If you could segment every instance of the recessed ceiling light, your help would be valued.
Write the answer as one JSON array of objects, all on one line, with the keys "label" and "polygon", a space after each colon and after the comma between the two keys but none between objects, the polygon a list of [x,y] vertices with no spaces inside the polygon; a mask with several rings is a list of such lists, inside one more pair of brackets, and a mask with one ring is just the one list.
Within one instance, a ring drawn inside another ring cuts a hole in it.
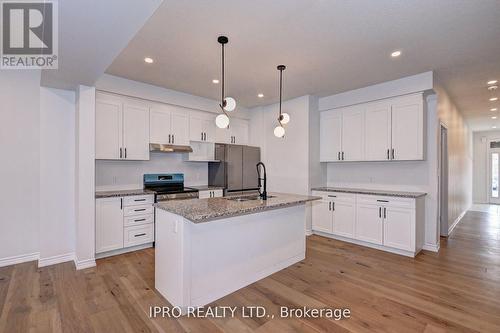
[{"label": "recessed ceiling light", "polygon": [[399,50],[396,50],[398,51],[395,51],[391,53],[391,57],[396,58],[394,57],[398,57],[403,53]]},{"label": "recessed ceiling light", "polygon": [[496,80],[491,80],[486,83],[489,85],[495,84],[499,81]]},{"label": "recessed ceiling light", "polygon": [[497,116],[492,116],[491,119],[497,119]]},{"label": "recessed ceiling light", "polygon": [[149,64],[153,63],[155,61],[151,58],[149,57],[145,57],[147,58],[144,58],[144,61]]},{"label": "recessed ceiling light", "polygon": [[213,78],[212,83],[217,84],[219,83],[219,80],[218,79],[214,79]]},{"label": "recessed ceiling light", "polygon": [[496,126],[492,126],[493,130],[494,129],[498,128]]},{"label": "recessed ceiling light", "polygon": [[493,97],[488,100],[490,101],[496,101],[499,99],[497,97]]},{"label": "recessed ceiling light", "polygon": [[263,98],[264,96],[264,94],[260,93],[257,95],[259,98]]},{"label": "recessed ceiling light", "polygon": [[493,85],[491,86],[490,87],[489,85],[488,90],[493,91],[499,88],[497,87],[499,86]]},{"label": "recessed ceiling light", "polygon": [[491,108],[490,111],[497,111],[497,108]]}]

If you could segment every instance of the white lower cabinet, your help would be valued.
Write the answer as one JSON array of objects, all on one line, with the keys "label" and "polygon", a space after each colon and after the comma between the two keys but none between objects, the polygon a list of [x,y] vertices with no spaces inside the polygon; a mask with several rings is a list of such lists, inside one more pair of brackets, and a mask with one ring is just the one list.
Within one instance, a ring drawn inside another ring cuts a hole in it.
[{"label": "white lower cabinet", "polygon": [[95,252],[98,254],[123,249],[129,247],[154,242],[154,209],[152,205],[154,200],[152,195],[140,195],[135,196],[104,198],[96,199],[96,245]]},{"label": "white lower cabinet", "polygon": [[218,189],[216,190],[207,190],[199,191],[199,199],[214,198],[219,197],[223,197],[223,191],[222,189]]},{"label": "white lower cabinet", "polygon": [[379,249],[409,256],[414,256],[422,249],[424,240],[424,198],[406,198],[358,194],[348,194],[332,192],[313,191],[313,195],[323,198],[313,203],[312,212],[312,229],[324,235],[341,236],[342,240],[362,245],[375,247]]}]

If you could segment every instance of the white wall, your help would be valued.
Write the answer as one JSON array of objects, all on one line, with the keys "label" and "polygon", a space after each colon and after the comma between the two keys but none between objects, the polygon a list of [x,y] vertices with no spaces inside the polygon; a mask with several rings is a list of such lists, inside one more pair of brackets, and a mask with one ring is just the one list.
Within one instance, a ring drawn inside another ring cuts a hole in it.
[{"label": "white wall", "polygon": [[74,199],[75,183],[75,93],[71,91],[45,88],[40,88],[40,228],[40,261],[41,265],[52,263],[52,260],[64,255],[71,260],[73,256],[75,239],[75,203]]},{"label": "white wall", "polygon": [[75,161],[75,218],[76,222],[75,233],[75,266],[79,269],[95,266],[95,87],[79,86],[76,95],[76,102]]},{"label": "white wall", "polygon": [[40,72],[32,70],[2,70],[0,77],[0,152],[2,159],[0,166],[0,210],[2,214],[0,220],[0,267],[17,261],[36,260],[38,256],[38,250],[40,175],[40,149],[39,145],[40,131]]},{"label": "white wall", "polygon": [[436,91],[438,98],[438,105],[437,107],[439,120],[447,127],[448,143],[448,212],[448,229],[451,230],[461,217],[470,207],[472,203],[472,134],[463,116],[443,87],[435,84],[434,90]]},{"label": "white wall", "polygon": [[185,154],[173,153],[150,153],[150,161],[118,161],[96,160],[96,190],[128,189],[142,188],[143,184],[143,174],[148,173],[185,173],[185,186],[204,185],[208,184],[208,167],[207,163],[190,162],[184,162]]},{"label": "white wall", "polygon": [[494,140],[500,140],[500,131],[482,131],[473,133],[473,203],[488,203],[489,201],[488,191],[489,177],[489,141]]}]

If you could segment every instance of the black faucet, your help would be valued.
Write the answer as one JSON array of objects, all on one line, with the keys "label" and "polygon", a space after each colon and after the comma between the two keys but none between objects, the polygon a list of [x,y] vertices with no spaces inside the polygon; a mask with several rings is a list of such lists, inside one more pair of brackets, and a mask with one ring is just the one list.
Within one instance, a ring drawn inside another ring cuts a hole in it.
[{"label": "black faucet", "polygon": [[[267,181],[266,168],[264,164],[265,163],[260,162],[255,166],[257,167],[258,181],[259,193],[262,200],[267,200]],[[263,173],[263,177],[261,177],[261,168],[258,167],[262,165]],[[263,190],[261,193],[261,188],[262,184],[261,181],[263,181]]]}]

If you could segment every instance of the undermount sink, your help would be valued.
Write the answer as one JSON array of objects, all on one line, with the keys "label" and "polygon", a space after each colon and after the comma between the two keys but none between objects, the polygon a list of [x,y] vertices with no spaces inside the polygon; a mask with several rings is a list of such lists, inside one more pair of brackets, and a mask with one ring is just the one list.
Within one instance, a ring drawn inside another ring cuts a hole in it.
[{"label": "undermount sink", "polygon": [[[236,197],[227,197],[224,199],[228,200],[240,202],[251,201],[255,200],[259,200],[261,199],[260,196],[240,196]],[[267,198],[272,198],[276,196],[268,195]]]}]

